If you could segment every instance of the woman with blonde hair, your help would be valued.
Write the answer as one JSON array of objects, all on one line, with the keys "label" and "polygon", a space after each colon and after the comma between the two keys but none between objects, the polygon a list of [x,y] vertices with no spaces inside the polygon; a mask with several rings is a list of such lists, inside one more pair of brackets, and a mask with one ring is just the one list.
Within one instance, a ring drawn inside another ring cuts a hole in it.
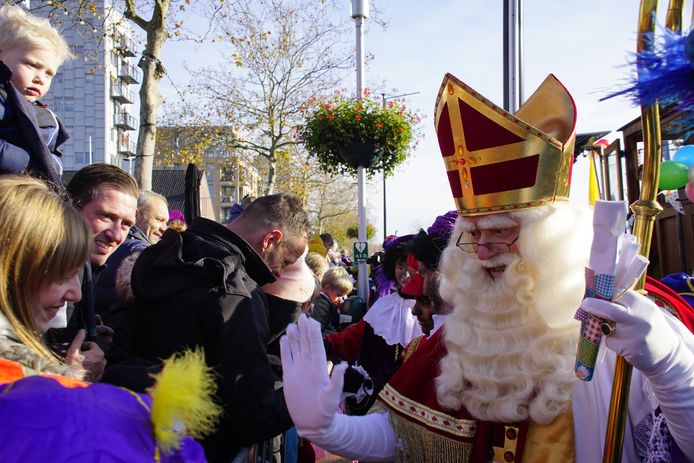
[{"label": "woman with blonde hair", "polygon": [[83,358],[80,352],[84,338],[83,329],[75,338],[64,360],[56,357],[42,341],[41,337],[49,327],[49,322],[66,302],[75,302],[81,299],[81,270],[88,258],[90,246],[90,234],[87,226],[75,209],[43,182],[29,177],[12,175],[0,177],[0,304],[0,358],[21,364],[24,375],[51,373],[83,379],[85,373],[82,367]]}]

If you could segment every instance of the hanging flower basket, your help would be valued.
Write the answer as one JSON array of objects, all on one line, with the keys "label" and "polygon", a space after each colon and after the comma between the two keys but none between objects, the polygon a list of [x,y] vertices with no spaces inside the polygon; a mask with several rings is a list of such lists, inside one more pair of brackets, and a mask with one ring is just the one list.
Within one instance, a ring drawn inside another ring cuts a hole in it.
[{"label": "hanging flower basket", "polygon": [[417,114],[407,109],[402,101],[396,100],[388,102],[384,107],[381,100],[370,97],[367,91],[362,99],[349,98],[337,93],[328,98],[313,98],[307,103],[305,123],[299,130],[299,137],[311,155],[315,157],[323,170],[335,174],[356,173],[359,166],[369,169],[369,174],[378,171],[390,175],[396,167],[405,161],[415,143],[416,127],[420,120]]},{"label": "hanging flower basket", "polygon": [[343,145],[339,151],[341,157],[345,164],[356,169],[357,167],[371,168],[380,161],[383,155],[383,151],[378,143],[374,142],[365,142],[355,141],[351,143]]}]

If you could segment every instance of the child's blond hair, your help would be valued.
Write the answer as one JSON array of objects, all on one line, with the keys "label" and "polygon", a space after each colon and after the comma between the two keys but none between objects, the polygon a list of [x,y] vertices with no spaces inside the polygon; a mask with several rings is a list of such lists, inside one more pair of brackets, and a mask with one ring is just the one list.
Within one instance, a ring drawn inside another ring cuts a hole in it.
[{"label": "child's blond hair", "polygon": [[48,19],[37,17],[26,12],[19,6],[8,4],[0,6],[0,51],[19,47],[38,48],[52,51],[57,57],[61,66],[66,60],[75,58],[65,39],[50,23]]},{"label": "child's blond hair", "polygon": [[333,267],[324,273],[321,283],[324,288],[328,288],[340,295],[348,295],[353,289],[353,279],[343,267]]}]

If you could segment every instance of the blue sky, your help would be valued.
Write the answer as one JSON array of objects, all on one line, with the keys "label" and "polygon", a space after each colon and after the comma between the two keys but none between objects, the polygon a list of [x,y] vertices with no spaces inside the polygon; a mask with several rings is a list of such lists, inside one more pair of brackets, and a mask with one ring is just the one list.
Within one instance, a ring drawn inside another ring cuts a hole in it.
[{"label": "blue sky", "polygon": [[[408,98],[409,104],[425,116],[422,123],[425,137],[410,160],[387,181],[387,233],[407,234],[429,225],[436,216],[454,207],[437,144],[433,126],[433,109],[439,86],[445,73],[450,72],[496,103],[502,105],[502,2],[486,0],[454,1],[377,0],[387,25],[386,29],[372,23],[368,25],[364,41],[365,51],[373,56],[365,70],[365,85],[369,87],[383,83],[395,93],[420,92]],[[631,71],[625,65],[628,54],[635,50],[638,2],[633,0],[525,0],[524,5],[524,92],[528,97],[549,73],[554,73],[570,91],[578,106],[578,132],[615,130],[638,116],[639,111],[623,98],[602,102],[597,101],[622,81]],[[368,213],[378,230],[377,236],[382,236],[383,216],[382,179],[378,176],[367,187],[367,203]],[[187,82],[180,63],[180,43],[165,46],[163,60],[177,87],[182,88]],[[212,57],[203,53],[189,53],[186,59],[188,64],[211,63]],[[162,83],[162,93],[168,100],[178,98],[166,78]],[[691,22],[692,0],[685,0],[685,25]],[[348,88],[355,88],[355,74],[343,85]],[[659,17],[664,18],[667,2],[661,2]],[[349,1],[345,0],[344,15],[349,17]],[[355,39],[353,32],[344,39],[353,43]]]}]

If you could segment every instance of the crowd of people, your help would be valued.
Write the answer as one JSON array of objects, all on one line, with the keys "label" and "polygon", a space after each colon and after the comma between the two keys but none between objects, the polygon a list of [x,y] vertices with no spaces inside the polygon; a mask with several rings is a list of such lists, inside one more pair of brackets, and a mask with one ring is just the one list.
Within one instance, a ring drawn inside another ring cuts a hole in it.
[{"label": "crowd of people", "polygon": [[[135,178],[114,165],[94,164],[82,168],[63,186],[60,147],[69,136],[55,114],[39,102],[62,63],[72,56],[63,38],[46,20],[33,17],[16,6],[2,6],[0,12],[0,461],[157,461],[285,463],[314,462],[327,452],[353,460],[419,462],[599,462],[603,451],[615,358],[620,354],[634,367],[623,447],[624,462],[694,461],[694,308],[667,287],[649,279],[643,292],[628,289],[613,297],[597,297],[591,272],[592,212],[567,205],[576,110],[566,89],[551,75],[515,116],[504,112],[453,76],[446,75],[436,105],[436,129],[457,209],[441,214],[428,229],[389,238],[370,260],[372,289],[365,301],[356,295],[350,261],[329,233],[314,234],[307,213],[298,197],[287,193],[244,198],[224,225],[198,216],[190,224],[157,193],[139,190]],[[592,381],[582,381],[575,370],[580,325],[577,316],[600,321],[603,332]]]}]

